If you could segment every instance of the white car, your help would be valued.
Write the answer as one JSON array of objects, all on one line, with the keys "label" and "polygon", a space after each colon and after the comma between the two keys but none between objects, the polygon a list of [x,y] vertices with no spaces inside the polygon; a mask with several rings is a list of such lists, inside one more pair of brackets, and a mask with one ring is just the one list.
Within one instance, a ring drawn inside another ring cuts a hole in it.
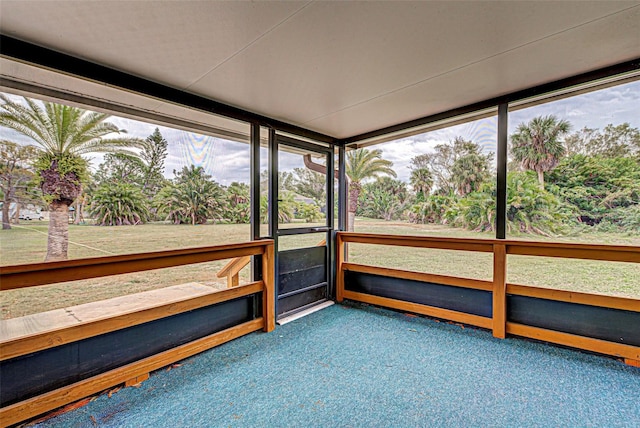
[{"label": "white car", "polygon": [[19,219],[22,220],[43,220],[44,218],[41,213],[35,212],[31,212],[33,213],[22,213],[19,215]]}]

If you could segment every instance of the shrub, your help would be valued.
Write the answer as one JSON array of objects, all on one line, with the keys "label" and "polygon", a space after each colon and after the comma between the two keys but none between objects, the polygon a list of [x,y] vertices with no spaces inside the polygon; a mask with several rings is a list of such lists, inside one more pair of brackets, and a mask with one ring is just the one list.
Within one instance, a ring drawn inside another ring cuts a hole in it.
[{"label": "shrub", "polygon": [[563,160],[554,171],[549,174],[550,191],[568,203],[576,207],[578,220],[592,226],[610,217],[612,209],[628,207],[640,203],[640,162],[634,158],[591,156],[577,154]]},{"label": "shrub", "polygon": [[451,212],[455,210],[457,198],[453,196],[435,195],[431,195],[426,197],[424,201],[415,204],[411,206],[409,216],[410,221],[421,224],[430,223],[447,223],[449,219],[454,218],[457,212]]},{"label": "shrub", "polygon": [[96,224],[103,226],[135,225],[148,221],[150,215],[147,201],[142,192],[139,188],[129,184],[123,183],[105,183],[97,188],[91,198],[91,202],[89,210],[91,216],[95,218]]},{"label": "shrub", "polygon": [[495,214],[496,210],[495,205],[495,194],[490,187],[482,191],[469,193],[466,197],[459,199],[449,211],[449,215],[451,218],[451,223],[455,226],[481,232],[494,230]]},{"label": "shrub", "polygon": [[409,195],[406,188],[406,184],[399,180],[396,180],[389,177],[380,177],[373,182],[362,185],[362,191],[359,196],[357,214],[363,216],[371,218],[383,219],[387,221],[394,220],[401,218],[405,209],[408,204]]},{"label": "shrub", "polygon": [[619,232],[624,231],[630,234],[640,234],[640,204],[636,204],[631,206],[615,209],[606,214],[601,222],[596,227],[597,231],[610,232]]},{"label": "shrub", "polygon": [[[547,235],[554,233],[566,233],[570,230],[566,227],[571,224],[576,215],[572,207],[562,203],[559,198],[541,188],[534,174],[530,172],[513,172],[508,174],[507,209],[507,227],[509,231]],[[486,183],[481,186],[479,191],[472,192],[460,198],[454,196],[432,195],[426,198],[425,202],[413,205],[411,212],[411,220],[418,223],[433,223],[450,224],[454,226],[482,232],[495,230],[496,204],[496,192],[494,183]]]},{"label": "shrub", "polygon": [[296,213],[296,218],[305,220],[308,223],[312,223],[321,220],[323,216],[320,209],[317,205],[303,202],[298,202],[295,209]]},{"label": "shrub", "polygon": [[524,173],[508,173],[507,184],[507,227],[510,231],[548,235],[556,233],[569,233],[568,226],[575,222],[575,209],[569,205],[565,204],[555,195],[541,188],[534,174],[530,172]]}]

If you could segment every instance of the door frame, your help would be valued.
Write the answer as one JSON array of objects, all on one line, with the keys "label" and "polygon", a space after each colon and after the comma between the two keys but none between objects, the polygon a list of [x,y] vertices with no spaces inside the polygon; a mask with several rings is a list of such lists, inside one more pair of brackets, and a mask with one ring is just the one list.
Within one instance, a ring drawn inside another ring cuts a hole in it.
[{"label": "door frame", "polygon": [[[334,188],[335,158],[333,145],[325,146],[305,141],[276,133],[272,128],[269,137],[269,194],[268,199],[269,221],[269,234],[274,241],[275,250],[274,255],[274,275],[276,283],[275,290],[276,314],[278,314],[278,302],[279,258],[278,241],[280,236],[325,232],[326,248],[326,254],[327,300],[332,299],[335,294],[335,272],[334,223],[335,219],[334,210],[335,201]],[[281,144],[287,146],[320,154],[326,156],[327,161],[326,186],[327,190],[325,226],[278,229],[278,204],[279,148]],[[289,315],[313,305],[309,304],[285,313]],[[318,303],[323,301],[313,302]]]}]

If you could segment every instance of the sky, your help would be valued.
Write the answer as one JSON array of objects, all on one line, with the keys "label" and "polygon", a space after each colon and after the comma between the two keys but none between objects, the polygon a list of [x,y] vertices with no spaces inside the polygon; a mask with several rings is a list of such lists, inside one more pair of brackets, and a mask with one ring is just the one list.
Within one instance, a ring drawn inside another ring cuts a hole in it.
[{"label": "sky", "polygon": [[[125,129],[130,136],[145,138],[157,127],[169,143],[168,154],[165,164],[165,177],[172,178],[174,171],[191,164],[204,167],[214,180],[224,185],[228,185],[235,181],[248,183],[250,178],[250,148],[248,144],[236,142],[113,116],[109,119],[120,128]],[[509,135],[520,123],[527,122],[537,116],[553,114],[572,123],[572,132],[586,127],[603,129],[609,123],[616,125],[627,122],[633,127],[640,127],[640,81],[629,83],[509,113]],[[495,151],[497,135],[497,117],[488,118],[381,144],[369,148],[382,150],[384,159],[391,160],[399,180],[408,181],[410,174],[409,166],[412,157],[433,151],[436,145],[446,143],[459,136],[480,144],[486,152]],[[282,155],[280,161],[280,170],[289,170],[302,166],[302,156]],[[28,144],[28,139],[11,130],[0,127],[0,138]],[[90,155],[92,168],[96,168],[102,160],[102,154]],[[266,150],[262,149],[260,169],[266,169]]]},{"label": "sky", "polygon": [[[524,109],[509,113],[508,122],[508,134],[512,134],[520,123],[525,123],[538,116],[555,115],[560,119],[568,120],[572,125],[571,133],[585,127],[602,129],[610,123],[617,125],[627,122],[633,127],[640,128],[640,81],[634,82]],[[477,143],[482,146],[485,152],[495,152],[497,137],[497,116],[483,119],[374,146],[383,151],[383,158],[392,161],[399,180],[408,181],[410,174],[409,166],[412,157],[432,151],[436,145],[446,143],[459,136]]]}]

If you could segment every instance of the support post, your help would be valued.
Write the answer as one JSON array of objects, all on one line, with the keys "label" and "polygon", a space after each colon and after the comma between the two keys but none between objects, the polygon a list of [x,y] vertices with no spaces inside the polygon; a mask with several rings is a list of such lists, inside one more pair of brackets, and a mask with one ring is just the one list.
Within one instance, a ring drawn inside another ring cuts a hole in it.
[{"label": "support post", "polygon": [[264,326],[263,330],[266,332],[272,332],[275,328],[275,298],[274,259],[274,244],[272,243],[265,246],[262,256],[263,280],[264,284],[263,301],[263,310]]},{"label": "support post", "polygon": [[251,137],[250,168],[251,181],[250,184],[251,233],[251,240],[258,240],[260,237],[260,156],[260,145],[261,131],[260,126],[256,123],[251,123]]},{"label": "support post", "polygon": [[337,264],[336,269],[336,301],[340,304],[344,299],[344,279],[343,264],[345,260],[345,250],[344,252],[345,245],[339,232],[336,236],[336,260]]},{"label": "support post", "polygon": [[506,338],[506,248],[506,244],[494,244],[493,247],[493,336],[499,338]]},{"label": "support post", "polygon": [[239,274],[237,273],[233,275],[229,275],[227,278],[227,288],[232,288],[239,285]]},{"label": "support post", "polygon": [[268,202],[269,220],[269,235],[275,242],[276,247],[277,245],[278,208],[278,184],[279,177],[278,172],[278,143],[275,129],[269,129],[269,156],[268,160],[269,180]]},{"label": "support post", "polygon": [[263,278],[266,278],[265,273],[269,268],[272,278],[270,282],[271,287],[268,293],[268,299],[274,300],[271,306],[273,309],[272,316],[274,324],[268,332],[275,328],[275,315],[277,311],[276,307],[277,303],[276,299],[277,287],[275,283],[275,278],[278,278],[278,261],[274,248],[278,249],[278,215],[279,209],[278,205],[279,189],[278,142],[275,129],[271,128],[269,130],[268,153],[268,173],[269,177],[268,184],[268,199],[269,225],[268,230],[269,236],[273,241],[273,248],[271,249],[270,266],[266,267],[265,263],[263,258]]},{"label": "support post", "polygon": [[326,225],[328,229],[326,234],[327,266],[327,278],[330,278],[327,294],[330,299],[335,295],[335,288],[337,272],[337,257],[335,253],[335,242],[334,238],[335,222],[335,212],[334,208],[335,204],[334,184],[336,179],[335,168],[334,164],[335,160],[335,149],[333,145],[327,154],[327,168],[329,172],[325,174],[326,182]]},{"label": "support post", "polygon": [[[250,199],[251,239],[256,240],[260,239],[260,156],[261,128],[259,124],[255,122],[251,124],[251,130],[250,173],[251,177],[250,188]],[[251,276],[254,282],[262,279],[262,270],[261,261],[259,256],[252,256],[252,260],[251,267],[252,271]],[[232,286],[229,282],[227,286]]]},{"label": "support post", "polygon": [[[348,190],[348,180],[346,174],[346,149],[344,145],[339,146],[338,159],[338,214],[339,218],[338,227],[339,231],[346,231],[348,227],[348,198],[347,194]],[[336,287],[341,281],[343,285],[341,293],[344,291],[344,276],[341,270],[342,264],[348,260],[348,245],[342,242],[339,246],[340,257],[336,256],[337,264]],[[336,291],[336,299],[338,302],[342,301],[342,296],[339,301],[338,296]]]},{"label": "support post", "polygon": [[338,158],[338,179],[339,183],[338,190],[338,227],[341,232],[347,230],[347,204],[348,200],[347,195],[346,160],[346,151],[344,145],[339,147]]},{"label": "support post", "polygon": [[506,239],[506,222],[507,200],[507,154],[508,132],[508,103],[503,103],[498,106],[498,122],[497,145],[497,161],[496,206],[496,239]]}]

